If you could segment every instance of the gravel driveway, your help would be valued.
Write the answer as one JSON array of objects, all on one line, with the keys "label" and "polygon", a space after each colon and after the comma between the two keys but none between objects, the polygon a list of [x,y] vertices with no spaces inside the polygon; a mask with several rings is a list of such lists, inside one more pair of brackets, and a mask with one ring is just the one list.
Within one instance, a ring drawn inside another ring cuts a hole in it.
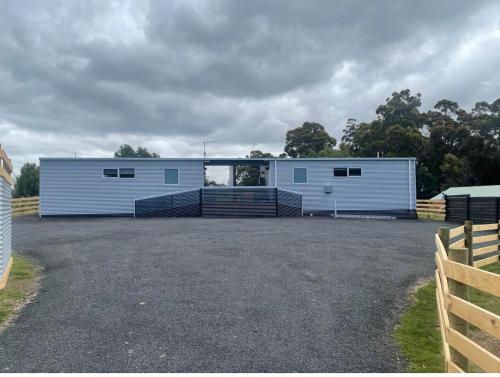
[{"label": "gravel driveway", "polygon": [[0,371],[85,372],[159,371],[262,372],[389,372],[401,370],[404,366],[392,338],[392,330],[406,290],[418,278],[429,276],[433,273],[433,234],[439,223],[396,220],[335,220],[324,218],[222,219],[191,218],[134,220],[127,218],[75,219],[42,219],[27,217],[14,220],[13,227],[14,249],[32,258],[44,269],[39,296],[23,310],[13,325],[0,335]]}]

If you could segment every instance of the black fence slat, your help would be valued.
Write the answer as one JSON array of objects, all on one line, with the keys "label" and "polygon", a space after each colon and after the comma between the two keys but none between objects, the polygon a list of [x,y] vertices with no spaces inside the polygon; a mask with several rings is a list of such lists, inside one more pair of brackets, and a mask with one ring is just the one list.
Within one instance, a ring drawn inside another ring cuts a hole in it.
[{"label": "black fence slat", "polygon": [[499,221],[500,205],[500,197],[481,197],[459,196],[446,196],[446,219],[447,221],[460,223],[466,220],[470,220],[477,224],[486,223],[493,223]]},{"label": "black fence slat", "polygon": [[206,188],[139,199],[135,201],[135,217],[173,217],[194,216],[217,217],[262,217],[291,216],[302,216],[302,194],[279,189],[272,187],[250,187],[248,188]]},{"label": "black fence slat", "polygon": [[140,199],[135,201],[135,217],[195,217],[201,215],[200,208],[200,190],[193,190],[184,192],[167,194],[148,198]]}]

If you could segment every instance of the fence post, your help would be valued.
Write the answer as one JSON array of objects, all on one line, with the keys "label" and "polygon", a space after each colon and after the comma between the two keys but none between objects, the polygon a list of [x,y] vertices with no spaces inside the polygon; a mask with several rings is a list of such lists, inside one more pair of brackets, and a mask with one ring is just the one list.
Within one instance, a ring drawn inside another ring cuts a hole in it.
[{"label": "fence post", "polygon": [[466,220],[464,224],[464,230],[465,238],[464,236],[465,246],[468,250],[468,264],[469,266],[473,266],[473,221],[469,220]]},{"label": "fence post", "polygon": [[[450,293],[469,302],[469,290],[468,286],[452,279],[448,279],[449,289]],[[469,253],[467,248],[450,248],[448,251],[448,256],[451,261],[467,265],[468,261]],[[469,326],[467,321],[449,312],[450,327],[467,337],[468,335]],[[468,359],[451,347],[450,352],[451,360],[459,367],[466,372],[468,371]]]},{"label": "fence post", "polygon": [[449,244],[449,238],[450,228],[446,227],[439,227],[438,230],[438,234],[444,247],[447,254],[448,254]]},{"label": "fence post", "polygon": [[445,193],[444,195],[445,205],[445,218],[444,220],[445,222],[448,221],[448,197]]},{"label": "fence post", "polygon": [[467,195],[466,198],[466,219],[464,220],[470,220],[470,195]]}]

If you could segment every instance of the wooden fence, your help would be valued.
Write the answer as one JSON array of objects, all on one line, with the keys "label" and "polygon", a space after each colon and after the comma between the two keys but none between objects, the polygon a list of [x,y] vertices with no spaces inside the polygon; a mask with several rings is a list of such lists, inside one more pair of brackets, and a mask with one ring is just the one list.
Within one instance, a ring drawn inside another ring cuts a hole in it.
[{"label": "wooden fence", "polygon": [[12,215],[13,217],[33,214],[37,214],[39,210],[39,197],[28,197],[24,198],[12,198]]},{"label": "wooden fence", "polygon": [[500,372],[500,358],[473,339],[469,335],[469,324],[473,325],[487,338],[500,342],[500,316],[470,302],[469,297],[469,286],[500,298],[500,275],[477,268],[499,261],[499,223],[475,225],[468,221],[464,225],[451,229],[441,227],[435,237],[436,248],[435,259],[437,268],[436,273],[436,293],[439,322],[441,332],[446,372],[468,372],[471,364],[486,372]]},{"label": "wooden fence", "polygon": [[446,212],[446,200],[416,200],[416,208],[418,216],[421,217],[431,218],[445,220]]}]

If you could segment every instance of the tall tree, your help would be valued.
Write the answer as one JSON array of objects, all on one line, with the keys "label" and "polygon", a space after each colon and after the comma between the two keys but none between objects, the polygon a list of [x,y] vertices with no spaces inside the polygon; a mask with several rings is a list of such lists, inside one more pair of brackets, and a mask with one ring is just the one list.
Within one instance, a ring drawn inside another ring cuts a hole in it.
[{"label": "tall tree", "polygon": [[154,152],[149,152],[146,148],[138,146],[136,151],[134,148],[128,144],[122,144],[119,148],[114,154],[114,158],[158,158],[161,156]]},{"label": "tall tree", "polygon": [[344,131],[341,147],[346,148],[355,156],[375,156],[379,153],[383,156],[417,157],[417,190],[419,198],[428,198],[451,186],[462,185],[477,185],[500,184],[500,98],[491,103],[483,101],[476,104],[470,113],[461,109],[458,103],[447,99],[439,100],[431,111],[420,113],[421,94],[412,95],[409,89],[396,92],[376,109],[377,118],[371,122],[358,124],[350,120]]},{"label": "tall tree", "polygon": [[301,157],[316,157],[323,151],[323,153],[328,153],[336,144],[336,139],[329,135],[324,126],[318,123],[309,122],[305,122],[302,126],[294,129],[287,132],[286,137],[285,151],[289,156],[294,158]]},{"label": "tall tree", "polygon": [[15,183],[13,197],[24,197],[39,196],[39,167],[34,163],[25,163],[21,169],[20,174],[17,178]]},{"label": "tall tree", "polygon": [[391,97],[386,99],[386,104],[381,105],[377,108],[376,113],[383,122],[383,124],[389,125],[393,125],[397,124],[404,128],[411,127],[422,128],[422,119],[418,109],[421,105],[421,94],[412,95],[410,89],[406,89],[399,92],[394,92]]}]

